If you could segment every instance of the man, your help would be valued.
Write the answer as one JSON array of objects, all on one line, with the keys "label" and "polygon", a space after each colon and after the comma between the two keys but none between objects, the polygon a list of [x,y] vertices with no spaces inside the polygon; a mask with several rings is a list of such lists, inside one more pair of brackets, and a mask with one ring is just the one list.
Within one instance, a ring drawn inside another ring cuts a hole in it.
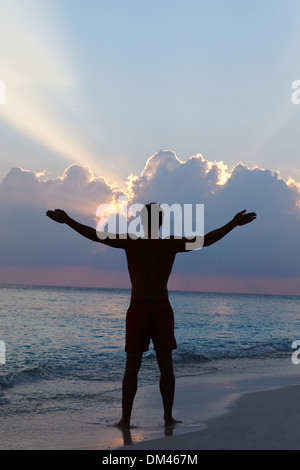
[{"label": "man", "polygon": [[126,317],[126,366],[123,379],[122,412],[122,417],[117,426],[126,428],[130,427],[131,412],[137,388],[138,373],[141,365],[143,352],[148,351],[150,339],[152,339],[160,372],[160,390],[163,402],[165,427],[180,422],[173,418],[172,412],[175,386],[175,379],[173,370],[172,351],[177,347],[174,335],[174,317],[172,308],[169,302],[167,285],[174,261],[177,253],[191,251],[186,247],[191,247],[194,242],[195,248],[210,246],[221,239],[236,227],[250,223],[256,218],[256,213],[239,212],[228,224],[201,237],[194,237],[193,239],[170,237],[163,239],[159,237],[159,230],[163,222],[163,213],[159,205],[155,203],[149,203],[141,210],[141,220],[144,230],[144,237],[140,238],[136,236],[123,237],[117,233],[114,237],[97,232],[94,228],[83,225],[70,218],[63,210],[47,211],[47,216],[59,223],[64,223],[83,236],[93,241],[102,243],[112,247],[125,250],[130,278],[132,284],[130,305]]}]

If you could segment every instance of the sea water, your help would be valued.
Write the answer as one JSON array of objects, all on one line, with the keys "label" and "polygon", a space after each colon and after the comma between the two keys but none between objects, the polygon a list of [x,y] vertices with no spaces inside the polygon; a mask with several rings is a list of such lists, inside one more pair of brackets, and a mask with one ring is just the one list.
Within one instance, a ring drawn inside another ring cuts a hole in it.
[{"label": "sea water", "polygon": [[[45,439],[53,427],[57,436],[59,422],[63,433],[65,420],[77,417],[77,425],[95,413],[96,419],[108,426],[121,417],[121,385],[125,362],[125,318],[130,299],[130,290],[123,289],[17,286],[1,285],[0,290],[0,342],[5,345],[5,360],[0,365],[0,415],[1,419],[0,448],[16,448],[24,446],[24,431],[29,448],[41,440],[42,447],[41,426],[45,426]],[[259,362],[268,358],[291,358],[293,341],[300,340],[300,296],[229,294],[171,291],[169,297],[175,316],[175,332],[178,348],[173,353],[175,374],[177,378],[212,374],[216,376],[225,364],[235,367],[239,360]],[[150,350],[144,354],[139,379],[139,387],[147,387],[158,383],[159,376],[155,353],[150,345]]]}]

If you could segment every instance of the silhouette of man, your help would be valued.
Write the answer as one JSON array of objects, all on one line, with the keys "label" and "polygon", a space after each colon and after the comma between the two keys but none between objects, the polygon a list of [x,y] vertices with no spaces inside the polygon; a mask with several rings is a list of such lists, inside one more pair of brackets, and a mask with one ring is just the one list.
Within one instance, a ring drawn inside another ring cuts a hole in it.
[{"label": "silhouette of man", "polygon": [[159,230],[163,222],[163,211],[157,203],[149,203],[141,210],[141,220],[144,230],[144,238],[131,235],[125,238],[118,234],[114,234],[114,238],[98,232],[93,228],[79,223],[71,218],[62,210],[47,211],[47,216],[56,222],[66,224],[81,235],[95,242],[99,242],[115,248],[125,249],[130,279],[132,284],[130,305],[126,317],[126,365],[122,385],[122,417],[117,426],[125,428],[129,428],[133,404],[137,389],[138,375],[141,365],[143,352],[148,351],[150,339],[152,339],[160,372],[160,391],[163,403],[165,427],[181,422],[174,419],[172,414],[175,386],[175,379],[173,368],[172,351],[177,348],[174,332],[174,317],[172,308],[169,302],[167,285],[174,261],[177,253],[192,251],[186,248],[188,243],[194,243],[196,248],[202,246],[207,247],[219,241],[236,227],[250,223],[256,218],[256,213],[238,212],[231,221],[222,227],[208,233],[204,237],[184,238],[177,238],[172,236],[163,239],[159,237]]}]

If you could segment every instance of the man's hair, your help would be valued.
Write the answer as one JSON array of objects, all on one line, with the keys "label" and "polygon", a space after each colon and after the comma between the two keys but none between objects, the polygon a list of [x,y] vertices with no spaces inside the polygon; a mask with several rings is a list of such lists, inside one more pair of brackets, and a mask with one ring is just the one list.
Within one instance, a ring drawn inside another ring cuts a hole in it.
[{"label": "man's hair", "polygon": [[154,223],[156,222],[158,216],[158,223],[160,228],[162,226],[164,214],[162,208],[155,202],[151,202],[147,204],[146,204],[141,211],[141,221],[143,226],[151,227],[151,212],[154,217],[155,218]]}]

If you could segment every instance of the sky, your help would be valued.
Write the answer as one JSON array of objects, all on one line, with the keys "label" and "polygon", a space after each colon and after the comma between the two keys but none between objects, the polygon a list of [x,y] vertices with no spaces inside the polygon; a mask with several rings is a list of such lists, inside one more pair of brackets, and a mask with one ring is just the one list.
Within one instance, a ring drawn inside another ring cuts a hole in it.
[{"label": "sky", "polygon": [[69,229],[55,224],[44,216],[45,210],[60,207],[81,221],[96,225],[96,206],[117,200],[119,195],[127,196],[131,202],[198,203],[205,205],[205,228],[209,230],[225,224],[241,209],[255,210],[259,217],[251,226],[239,228],[215,246],[190,254],[178,255],[170,283],[171,288],[180,289],[239,292],[300,294],[300,165],[299,161],[300,131],[300,93],[291,86],[300,79],[299,47],[300,41],[300,5],[298,1],[255,0],[249,3],[232,0],[186,1],[86,0],[0,0],[0,137],[1,147],[0,170],[0,282],[129,287],[125,258],[121,252],[81,239]]}]

